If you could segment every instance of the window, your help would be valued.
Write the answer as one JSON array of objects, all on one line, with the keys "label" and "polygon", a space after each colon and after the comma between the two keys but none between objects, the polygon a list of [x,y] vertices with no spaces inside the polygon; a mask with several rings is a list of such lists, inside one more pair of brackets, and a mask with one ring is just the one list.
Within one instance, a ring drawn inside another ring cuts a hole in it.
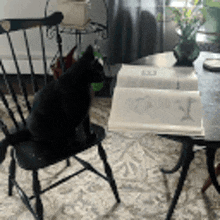
[{"label": "window", "polygon": [[[170,5],[168,6],[175,7],[184,7],[186,3],[186,0],[169,0],[166,2]],[[188,0],[188,2],[187,6],[191,7],[189,6],[191,6],[190,2],[191,4],[192,0]],[[203,0],[202,1],[203,3]]]}]

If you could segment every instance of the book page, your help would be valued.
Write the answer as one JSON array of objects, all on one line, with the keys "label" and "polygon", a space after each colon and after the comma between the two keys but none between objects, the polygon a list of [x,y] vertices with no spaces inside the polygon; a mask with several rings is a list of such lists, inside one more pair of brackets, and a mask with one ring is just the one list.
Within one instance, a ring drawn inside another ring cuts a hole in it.
[{"label": "book page", "polygon": [[124,88],[116,87],[114,93],[112,108],[108,125],[109,131],[127,131],[125,130],[133,131],[152,132],[160,134],[174,134],[196,136],[204,136],[204,131],[202,123],[202,106],[199,92],[197,91],[162,90],[139,88]]}]

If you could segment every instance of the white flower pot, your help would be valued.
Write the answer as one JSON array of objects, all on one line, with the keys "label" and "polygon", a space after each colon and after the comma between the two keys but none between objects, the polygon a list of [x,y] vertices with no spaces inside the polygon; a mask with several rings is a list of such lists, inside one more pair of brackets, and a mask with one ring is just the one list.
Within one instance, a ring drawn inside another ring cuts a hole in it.
[{"label": "white flower pot", "polygon": [[75,26],[75,28],[79,28],[84,26],[89,22],[88,11],[87,12],[88,6],[88,1],[84,0],[83,1],[69,0],[57,0],[58,10],[62,12],[64,16],[64,18],[62,22],[63,25],[67,25]]}]

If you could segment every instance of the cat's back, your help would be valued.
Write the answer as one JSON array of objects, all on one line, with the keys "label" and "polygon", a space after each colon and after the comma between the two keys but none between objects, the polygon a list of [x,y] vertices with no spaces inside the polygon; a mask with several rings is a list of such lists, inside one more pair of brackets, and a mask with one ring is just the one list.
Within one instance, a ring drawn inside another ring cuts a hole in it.
[{"label": "cat's back", "polygon": [[44,111],[51,111],[52,108],[57,107],[59,100],[59,96],[57,88],[57,82],[55,81],[53,81],[51,82],[36,93],[34,99],[32,110],[32,113],[35,109],[36,110],[44,109]]}]

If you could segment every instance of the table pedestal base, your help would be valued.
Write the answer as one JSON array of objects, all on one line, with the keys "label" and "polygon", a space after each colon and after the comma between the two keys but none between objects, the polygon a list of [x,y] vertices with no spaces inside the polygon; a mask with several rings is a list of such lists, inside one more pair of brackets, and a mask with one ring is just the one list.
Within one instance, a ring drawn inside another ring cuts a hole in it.
[{"label": "table pedestal base", "polygon": [[177,188],[174,195],[173,199],[167,214],[166,220],[170,220],[176,205],[179,197],[181,193],[188,171],[189,167],[191,163],[194,158],[193,143],[188,142],[184,142],[183,145],[182,152],[179,160],[176,166],[171,170],[170,171],[166,170],[160,170],[164,173],[173,173],[179,170],[180,167],[182,167],[182,169],[178,184]]},{"label": "table pedestal base", "polygon": [[168,211],[166,218],[166,220],[170,220],[171,218],[177,203],[183,187],[188,171],[190,165],[194,158],[195,151],[194,153],[193,148],[194,145],[206,146],[206,158],[208,171],[210,175],[211,180],[215,188],[218,192],[220,195],[220,186],[218,183],[215,172],[214,164],[215,158],[215,154],[218,147],[219,142],[217,141],[194,140],[192,138],[188,137],[176,137],[168,135],[159,135],[170,139],[179,141],[183,143],[182,150],[180,157],[177,163],[172,170],[167,170],[161,169],[162,172],[167,174],[171,174],[177,171],[182,167],[182,169],[177,188],[176,187],[175,193]]}]

